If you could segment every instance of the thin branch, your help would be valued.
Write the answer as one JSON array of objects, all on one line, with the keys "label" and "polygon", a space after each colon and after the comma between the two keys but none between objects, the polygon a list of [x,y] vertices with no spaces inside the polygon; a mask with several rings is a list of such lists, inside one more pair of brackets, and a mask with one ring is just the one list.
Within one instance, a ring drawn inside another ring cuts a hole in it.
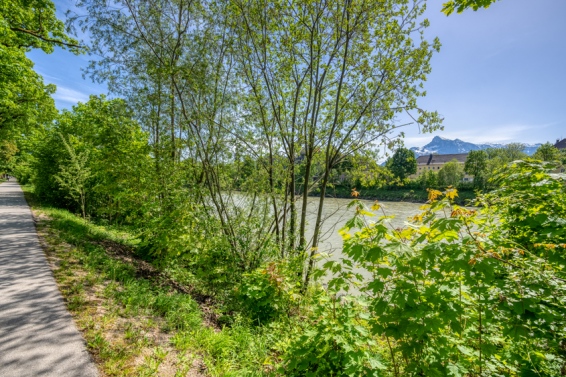
[{"label": "thin branch", "polygon": [[60,40],[49,38],[42,35],[35,31],[16,27],[10,27],[10,30],[27,34],[39,39],[40,39],[46,42],[54,43],[62,45],[69,47],[80,48],[84,48],[84,46],[79,45],[62,41]]}]

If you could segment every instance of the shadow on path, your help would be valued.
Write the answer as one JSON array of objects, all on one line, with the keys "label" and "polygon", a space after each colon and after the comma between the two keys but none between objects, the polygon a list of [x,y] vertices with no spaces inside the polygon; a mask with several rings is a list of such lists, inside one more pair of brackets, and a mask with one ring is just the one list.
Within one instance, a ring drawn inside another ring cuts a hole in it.
[{"label": "shadow on path", "polygon": [[99,375],[87,351],[83,340],[65,306],[37,237],[30,210],[26,203],[20,186],[15,182],[6,182],[0,185],[0,377],[46,376],[63,377],[69,376],[92,377]]}]

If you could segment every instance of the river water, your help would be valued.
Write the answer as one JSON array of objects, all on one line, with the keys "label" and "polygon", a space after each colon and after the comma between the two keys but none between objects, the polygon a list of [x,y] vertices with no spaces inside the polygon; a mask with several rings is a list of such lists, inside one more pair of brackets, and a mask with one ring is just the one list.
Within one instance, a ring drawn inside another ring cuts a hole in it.
[{"label": "river water", "polygon": [[[328,260],[340,260],[343,256],[342,251],[343,241],[341,235],[337,232],[355,215],[355,207],[348,209],[348,205],[353,200],[349,199],[345,199],[325,198],[323,213],[324,222],[322,228],[322,236],[318,251],[329,254]],[[422,205],[421,203],[399,202],[378,202],[385,213],[380,210],[376,215],[379,216],[385,214],[388,216],[396,216],[388,223],[395,228],[402,227],[407,219],[421,212],[419,209]],[[314,232],[314,226],[316,218],[319,198],[309,198],[308,207],[308,214],[307,216],[308,222],[307,234],[309,241]],[[370,208],[375,201],[360,200],[365,205]],[[366,271],[356,270],[364,275],[369,275]],[[323,259],[320,263],[322,264],[327,259]],[[328,276],[322,280],[329,280]]]}]

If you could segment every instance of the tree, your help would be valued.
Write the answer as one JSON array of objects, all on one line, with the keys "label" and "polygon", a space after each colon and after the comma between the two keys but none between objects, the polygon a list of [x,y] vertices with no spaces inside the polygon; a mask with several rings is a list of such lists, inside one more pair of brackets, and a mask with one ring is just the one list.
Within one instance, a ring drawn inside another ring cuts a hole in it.
[{"label": "tree", "polygon": [[423,189],[431,189],[438,188],[439,184],[438,172],[431,170],[426,170],[421,174],[420,174],[416,181],[420,183],[420,184]]},{"label": "tree", "polygon": [[357,154],[350,157],[352,167],[350,171],[351,181],[350,188],[355,187],[376,189],[384,186],[393,181],[395,177],[393,175],[390,170],[386,167],[379,165],[373,155],[363,155]]},{"label": "tree", "polygon": [[[88,22],[82,23],[92,34],[93,49],[103,57],[92,64],[90,72],[99,80],[109,80],[109,89],[124,96],[134,104],[140,124],[150,132],[156,166],[156,178],[164,181],[166,190],[155,196],[166,203],[159,214],[173,213],[178,205],[170,200],[173,192],[185,192],[185,199],[198,192],[198,204],[221,222],[221,232],[240,268],[250,269],[273,241],[283,258],[295,253],[306,255],[310,272],[321,234],[322,214],[327,188],[337,167],[346,156],[378,143],[396,145],[387,135],[402,126],[395,120],[398,113],[409,113],[425,132],[439,127],[439,115],[418,108],[417,99],[425,94],[423,84],[429,71],[431,55],[440,48],[438,40],[429,43],[421,33],[429,21],[419,19],[424,9],[420,1],[376,1],[353,1],[347,2],[238,0],[231,2],[155,1],[119,0],[111,4],[102,0],[81,0],[78,5],[88,11]],[[257,165],[250,191],[232,195],[233,184],[230,180],[236,156],[249,156]],[[307,239],[307,197],[315,188],[319,193],[319,206],[312,239]],[[235,203],[245,195],[252,208],[243,210]],[[250,216],[259,218],[257,231],[249,232]]]},{"label": "tree", "polygon": [[466,160],[464,167],[464,172],[474,177],[474,187],[482,189],[485,187],[486,180],[487,176],[488,158],[488,154],[483,150],[479,150],[475,151],[470,151]]},{"label": "tree", "polygon": [[388,169],[392,172],[394,176],[402,180],[406,179],[410,175],[416,173],[417,169],[417,162],[414,153],[410,150],[406,148],[401,147],[396,150],[391,158],[387,161],[386,165]]},{"label": "tree", "polygon": [[8,47],[0,43],[0,133],[5,133],[15,129],[24,132],[30,128],[49,121],[55,117],[56,113],[54,102],[51,96],[55,91],[55,85],[44,85],[42,77],[33,70],[33,63],[26,57],[24,48]]},{"label": "tree", "polygon": [[[147,177],[151,163],[147,141],[147,136],[133,118],[132,112],[121,99],[108,100],[103,96],[91,96],[88,102],[75,105],[71,111],[65,109],[52,125],[48,126],[44,135],[37,135],[42,139],[29,146],[27,153],[34,156],[34,175],[33,180],[37,195],[51,204],[72,208],[79,204],[79,209],[89,215],[110,220],[121,219],[137,214],[147,202],[147,192],[152,190],[152,180]],[[81,182],[70,182],[72,174],[78,174],[88,170],[89,173],[81,176]],[[60,199],[66,197],[75,201],[70,203]],[[62,174],[61,168],[65,169],[66,174]]]},{"label": "tree", "polygon": [[548,142],[541,145],[534,154],[533,158],[543,161],[547,161],[551,162],[556,161],[561,161],[560,151],[556,148],[550,143]]},{"label": "tree", "polygon": [[89,161],[88,150],[77,154],[73,147],[66,141],[64,136],[59,133],[59,137],[63,143],[68,154],[68,161],[62,163],[59,167],[59,174],[54,177],[62,189],[66,191],[71,199],[77,202],[80,207],[83,219],[86,218],[86,194],[87,190],[86,186],[87,182],[91,176],[91,171],[87,166]]},{"label": "tree", "polygon": [[442,12],[444,12],[447,16],[451,14],[455,11],[458,13],[462,13],[465,10],[471,8],[476,11],[480,8],[487,8],[498,0],[451,0],[443,4]]},{"label": "tree", "polygon": [[55,46],[68,48],[75,53],[79,53],[81,49],[77,42],[66,34],[64,24],[55,17],[55,7],[52,1],[34,0],[29,1],[17,0],[8,0],[0,2],[0,132],[5,132],[10,129],[17,129],[23,132],[27,129],[52,120],[56,113],[54,102],[50,96],[55,92],[55,85],[44,85],[43,80],[33,69],[33,63],[24,55],[28,51],[35,48],[48,53],[52,52]]},{"label": "tree", "polygon": [[445,187],[451,186],[456,187],[461,181],[464,176],[464,170],[461,164],[455,159],[445,164],[439,171],[438,174],[439,185]]},{"label": "tree", "polygon": [[[320,240],[324,203],[333,169],[347,156],[374,143],[388,143],[387,134],[401,126],[395,122],[395,115],[400,112],[419,113],[414,119],[428,131],[438,126],[439,120],[437,113],[417,109],[416,98],[422,95],[421,84],[430,69],[429,62],[433,51],[439,48],[438,40],[431,44],[417,34],[418,42],[413,40],[413,30],[429,25],[426,20],[421,23],[417,20],[423,10],[420,2],[389,1],[326,1],[284,1],[241,0],[233,2],[231,31],[236,37],[235,56],[244,91],[247,96],[246,109],[255,123],[255,134],[268,143],[265,148],[267,154],[282,148],[289,162],[286,200],[291,210],[287,237],[292,243],[298,233],[298,251],[307,251],[308,264],[305,273],[305,287],[308,283]],[[308,193],[316,187],[319,193],[317,215],[312,239],[308,242],[305,231]],[[298,191],[294,180],[298,153],[303,153],[304,172],[301,178],[302,186]],[[322,161],[320,174],[313,174],[314,163],[318,160]],[[299,210],[295,210],[296,190],[302,194]]]},{"label": "tree", "polygon": [[529,157],[523,151],[525,147],[524,144],[518,143],[511,143],[502,148],[490,148],[486,150],[488,156],[487,169],[487,177],[491,177],[495,175],[498,171],[504,168],[513,161],[522,160]]},{"label": "tree", "polygon": [[65,30],[65,26],[63,22],[57,19],[53,2],[49,0],[5,0],[0,3],[0,44],[8,48],[25,49],[38,48],[47,53],[52,52],[55,46],[67,48],[76,53],[80,52],[82,49],[76,40],[68,36]]},{"label": "tree", "polygon": [[3,140],[0,144],[0,174],[7,172],[12,172],[14,163],[14,158],[18,150],[16,143],[8,140]]},{"label": "tree", "polygon": [[521,143],[511,143],[500,149],[505,159],[509,162],[522,159],[528,157],[524,151],[525,149],[525,145]]},{"label": "tree", "polygon": [[52,1],[46,0],[5,0],[0,3],[0,132],[9,128],[17,128],[21,130],[52,120],[56,113],[53,100],[49,96],[55,92],[55,85],[44,85],[41,77],[33,69],[33,63],[24,54],[32,49],[40,49],[47,53],[52,52],[55,46],[66,48],[77,54],[82,51],[77,41],[66,34],[64,24],[55,17],[55,7]]}]

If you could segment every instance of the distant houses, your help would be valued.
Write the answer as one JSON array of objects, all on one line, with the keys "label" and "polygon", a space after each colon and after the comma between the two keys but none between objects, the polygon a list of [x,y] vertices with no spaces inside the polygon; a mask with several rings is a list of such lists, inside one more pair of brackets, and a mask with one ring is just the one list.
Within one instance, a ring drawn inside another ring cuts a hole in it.
[{"label": "distant houses", "polygon": [[[415,178],[427,171],[433,171],[437,172],[447,163],[455,160],[463,166],[467,160],[468,154],[466,153],[462,153],[458,154],[434,154],[419,156],[417,159],[417,172],[410,178]],[[465,175],[463,179],[464,182],[468,182],[473,181],[473,176]]]},{"label": "distant houses", "polygon": [[[460,153],[456,154],[428,154],[417,157],[417,172],[409,177],[413,180],[428,171],[439,172],[446,163],[456,160],[460,165],[464,166],[468,157],[468,153]],[[557,139],[554,147],[560,150],[566,150],[566,138],[561,140]],[[462,180],[464,182],[473,182],[473,176],[471,175],[465,174]],[[557,172],[565,172],[566,167],[562,166]]]}]

